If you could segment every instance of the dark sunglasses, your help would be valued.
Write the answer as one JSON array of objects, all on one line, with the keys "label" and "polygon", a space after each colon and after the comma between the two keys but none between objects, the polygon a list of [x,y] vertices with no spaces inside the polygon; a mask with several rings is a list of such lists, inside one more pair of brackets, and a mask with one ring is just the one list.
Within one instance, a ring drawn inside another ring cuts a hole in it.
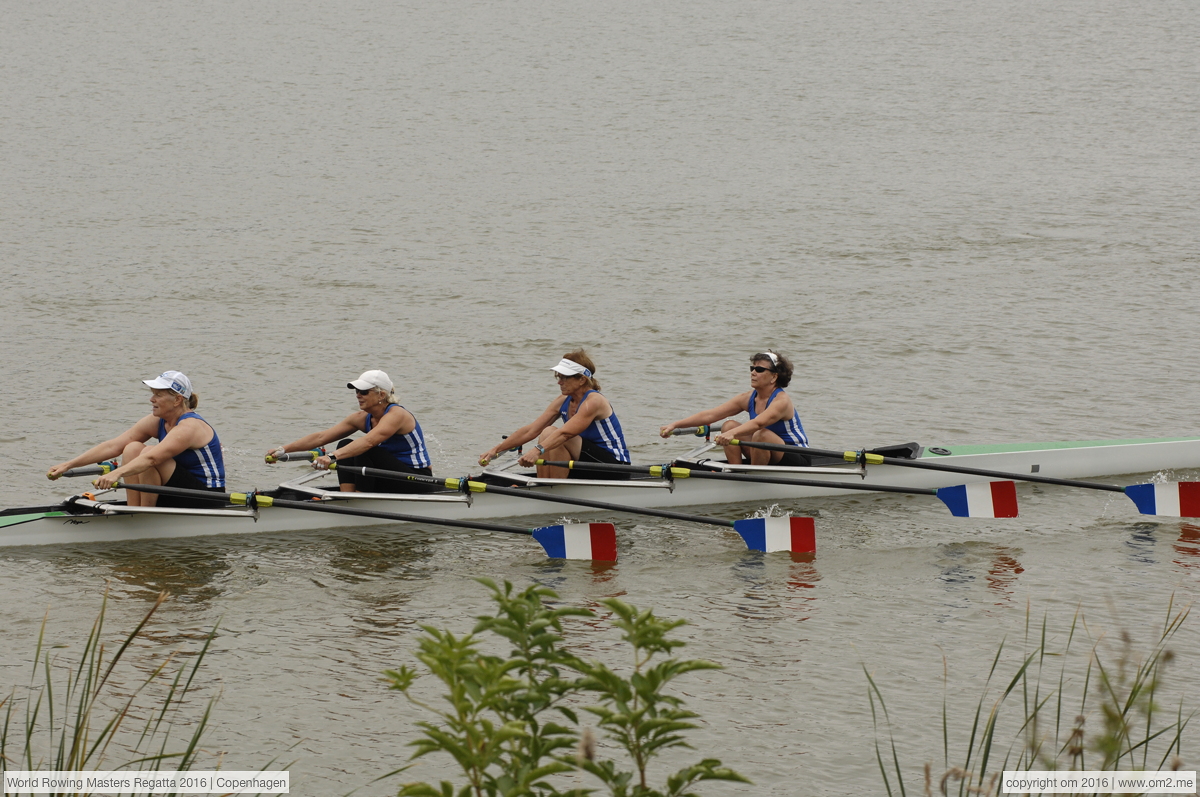
[{"label": "dark sunglasses", "polygon": [[354,389],[358,396],[362,396],[363,397],[367,396],[372,392],[373,388],[369,389],[363,390]]},{"label": "dark sunglasses", "polygon": [[767,372],[776,373],[775,369],[768,368],[760,366],[750,366],[750,372],[762,373]]}]

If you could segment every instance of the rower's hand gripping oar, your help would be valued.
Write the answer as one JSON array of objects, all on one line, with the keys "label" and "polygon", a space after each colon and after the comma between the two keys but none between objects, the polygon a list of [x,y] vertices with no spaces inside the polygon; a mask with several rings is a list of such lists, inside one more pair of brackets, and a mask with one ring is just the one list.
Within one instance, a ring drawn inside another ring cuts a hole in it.
[{"label": "rower's hand gripping oar", "polygon": [[1123,493],[1133,501],[1141,514],[1171,517],[1200,517],[1200,482],[1181,482],[1151,483],[1122,486],[1025,474],[1019,474],[944,464],[933,461],[913,460],[889,457],[862,451],[836,451],[776,444],[733,440],[730,444],[783,452],[797,452],[838,458],[862,464],[883,464],[996,478]]},{"label": "rower's hand gripping oar", "polygon": [[57,477],[53,477],[48,474],[48,477],[54,479],[64,477],[77,477],[105,475],[119,467],[119,463],[115,460],[110,460],[94,465],[78,467],[66,470]]},{"label": "rower's hand gripping oar", "polygon": [[815,524],[811,517],[753,518],[734,521],[658,509],[635,507],[592,500],[533,492],[527,489],[507,488],[466,479],[444,478],[362,467],[347,467],[343,465],[339,468],[369,476],[441,486],[454,490],[476,493],[489,493],[550,502],[576,505],[634,514],[639,514],[732,528],[743,538],[749,549],[767,552],[780,551],[815,552]]},{"label": "rower's hand gripping oar", "polygon": [[572,461],[562,462],[539,461],[539,464],[569,468],[577,467],[598,470],[647,473],[652,476],[670,478],[689,478],[816,487],[863,491],[931,495],[941,500],[956,517],[994,518],[1010,518],[1019,516],[1014,482],[1008,481],[994,482],[938,488],[915,488],[766,476],[735,474],[661,465],[657,466],[639,466]]},{"label": "rower's hand gripping oar", "polygon": [[329,506],[323,500],[301,501],[283,499],[254,492],[246,493],[224,493],[151,485],[120,483],[114,487],[149,493],[181,496],[248,506],[251,510],[263,507],[276,507],[435,525],[518,534],[532,537],[540,543],[550,558],[585,559],[596,561],[617,561],[615,526],[607,523],[575,524],[562,524],[530,529],[489,523],[435,518],[351,507]]}]

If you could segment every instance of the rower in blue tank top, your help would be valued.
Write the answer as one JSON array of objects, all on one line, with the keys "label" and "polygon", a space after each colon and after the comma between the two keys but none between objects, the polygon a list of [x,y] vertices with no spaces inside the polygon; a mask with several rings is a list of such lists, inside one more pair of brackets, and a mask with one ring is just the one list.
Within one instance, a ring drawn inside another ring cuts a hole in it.
[{"label": "rower in blue tank top", "polygon": [[[186,449],[174,457],[177,469],[181,468],[189,472],[208,489],[224,489],[225,481],[223,457],[221,444],[214,429],[212,436],[208,443],[196,449]],[[169,433],[164,419],[160,418],[158,422],[158,431],[156,438],[161,441],[165,441]],[[200,415],[194,412],[188,412],[180,416],[179,421],[194,418],[208,425]]]},{"label": "rower in blue tank top", "polygon": [[[380,448],[392,454],[396,459],[412,468],[430,468],[431,462],[425,444],[423,433],[419,423],[413,415],[413,429],[406,433],[398,433],[379,444]],[[364,431],[369,434],[374,426],[372,417],[369,413],[366,418]],[[390,403],[384,411],[385,415],[394,409],[407,412],[400,404]]]},{"label": "rower in blue tank top", "polygon": [[[808,447],[808,441],[803,429],[797,410],[793,409],[792,417],[788,419],[783,419],[764,427],[778,436],[784,444],[804,447]],[[756,408],[758,401],[758,392],[753,390],[746,405],[750,420],[755,420],[759,413]],[[784,393],[783,388],[776,388],[770,395],[766,402],[765,410],[777,396]]]},{"label": "rower in blue tank top", "polygon": [[[536,444],[517,461],[527,467],[536,464],[537,460],[588,462],[611,464],[628,464],[630,459],[620,423],[610,403],[600,392],[600,386],[594,377],[595,365],[584,350],[576,350],[565,355],[553,369],[563,399],[555,398],[536,420],[510,434],[500,443],[481,455],[479,462],[484,466],[502,452],[535,440]],[[630,474],[587,469],[586,465],[569,469],[537,464],[537,475],[542,478],[569,478],[627,480]],[[553,426],[556,420],[562,421],[562,426]]]},{"label": "rower in blue tank top", "polygon": [[[356,392],[359,410],[328,429],[313,433],[268,452],[266,458],[268,463],[275,461],[275,456],[286,452],[314,450],[341,438],[335,453],[316,457],[313,468],[326,469],[336,462],[340,490],[381,493],[421,493],[433,491],[435,487],[406,480],[364,475],[353,470],[364,467],[432,477],[431,461],[421,427],[414,415],[397,402],[392,381],[382,370],[369,370],[346,386]],[[347,436],[361,430],[364,435],[352,440]]]},{"label": "rower in blue tank top", "polygon": [[[47,475],[53,480],[70,468],[104,461],[120,456],[122,465],[92,482],[98,487],[106,490],[119,480],[128,485],[142,484],[221,493],[225,487],[225,472],[220,441],[214,429],[194,410],[199,400],[188,377],[179,371],[167,371],[156,378],[142,382],[151,389],[151,414],[144,417],[122,435],[100,444],[74,459],[51,468]],[[226,504],[223,499],[208,500],[190,496],[160,495],[131,490],[126,493],[128,506],[160,507],[217,508]],[[152,437],[160,442],[154,445],[146,445]]]},{"label": "rower in blue tank top", "polygon": [[709,424],[747,412],[750,419],[744,423],[734,420],[725,421],[715,441],[724,447],[728,463],[735,464],[806,466],[812,463],[810,457],[797,452],[778,452],[731,445],[732,439],[807,447],[809,443],[798,413],[784,388],[789,384],[793,374],[793,366],[784,355],[768,350],[751,356],[750,379],[751,389],[714,408],[700,412],[661,427],[660,436],[668,438],[674,429]]},{"label": "rower in blue tank top", "polygon": [[[603,450],[616,463],[628,464],[630,459],[619,420],[614,412],[606,418],[594,420],[578,435],[584,440]],[[559,410],[560,419],[565,425],[570,419],[570,412],[573,398],[569,395],[563,402]],[[589,389],[584,394],[582,399],[576,403],[576,409],[593,393],[599,395],[599,391]]]}]

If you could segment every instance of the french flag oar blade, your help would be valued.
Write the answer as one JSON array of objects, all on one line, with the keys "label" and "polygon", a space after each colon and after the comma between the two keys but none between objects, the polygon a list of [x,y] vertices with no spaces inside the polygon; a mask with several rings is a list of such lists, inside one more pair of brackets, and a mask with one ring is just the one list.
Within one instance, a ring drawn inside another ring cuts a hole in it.
[{"label": "french flag oar blade", "polygon": [[1019,517],[1015,483],[1011,481],[995,481],[962,485],[937,489],[937,496],[950,510],[955,517],[998,518],[1012,518]]},{"label": "french flag oar blade", "polygon": [[765,552],[787,551],[809,553],[816,551],[814,518],[785,516],[783,517],[753,518],[734,521],[734,529],[744,540],[748,549]]},{"label": "french flag oar blade", "polygon": [[609,523],[588,523],[549,526],[533,529],[533,537],[543,546],[549,558],[601,561],[617,561],[617,551],[615,525]]},{"label": "french flag oar blade", "polygon": [[1133,500],[1141,514],[1171,517],[1200,517],[1200,482],[1168,482],[1131,485],[1124,488],[1125,494]]}]

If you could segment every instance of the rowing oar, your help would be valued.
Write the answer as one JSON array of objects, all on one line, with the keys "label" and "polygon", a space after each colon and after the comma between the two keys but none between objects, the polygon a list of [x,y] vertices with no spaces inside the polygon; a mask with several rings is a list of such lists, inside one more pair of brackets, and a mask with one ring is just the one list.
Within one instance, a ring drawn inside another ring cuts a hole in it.
[{"label": "rowing oar", "polygon": [[1181,482],[1151,483],[1123,486],[1026,474],[1019,474],[884,456],[863,451],[836,451],[769,443],[732,440],[730,444],[775,451],[804,453],[832,457],[863,464],[883,464],[996,478],[1123,493],[1133,501],[1141,514],[1174,517],[1200,517],[1200,482]]},{"label": "rowing oar", "polygon": [[434,518],[350,507],[327,506],[321,499],[310,501],[295,501],[254,493],[224,493],[151,485],[120,483],[116,487],[142,492],[227,502],[252,508],[265,507],[276,507],[408,522],[517,534],[531,536],[541,544],[550,558],[583,559],[598,561],[617,561],[615,526],[606,523],[556,525],[534,528],[524,528],[479,522]]},{"label": "rowing oar", "polygon": [[114,460],[110,460],[95,465],[85,466],[69,469],[60,474],[60,477],[76,477],[105,475],[119,467],[119,463]]},{"label": "rowing oar", "polygon": [[928,495],[935,496],[947,506],[955,517],[1011,518],[1019,516],[1015,486],[1012,481],[1004,481],[936,488],[918,488],[838,482],[716,472],[663,465],[653,466],[639,466],[572,461],[554,462],[538,460],[538,464],[568,468],[645,473],[655,477],[708,479],[749,483],[761,483],[868,491]]},{"label": "rowing oar", "polygon": [[[369,476],[441,486],[454,490],[464,490],[474,493],[489,493],[550,502],[576,505],[627,513],[645,515],[732,528],[744,539],[749,549],[767,552],[780,551],[815,552],[815,527],[813,519],[806,517],[784,518],[754,518],[732,521],[665,510],[629,506],[580,498],[544,494],[525,490],[502,487],[465,479],[435,477],[363,467],[348,467],[334,463],[341,470]],[[769,524],[763,521],[776,521]]]}]

